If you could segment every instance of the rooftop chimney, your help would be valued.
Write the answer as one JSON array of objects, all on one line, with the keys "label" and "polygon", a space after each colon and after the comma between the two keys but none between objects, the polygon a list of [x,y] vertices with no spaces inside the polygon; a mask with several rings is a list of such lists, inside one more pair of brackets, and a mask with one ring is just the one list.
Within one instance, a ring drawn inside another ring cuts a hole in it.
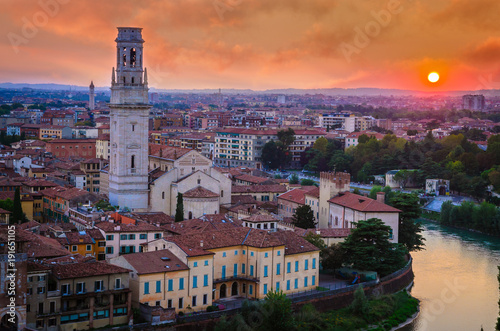
[{"label": "rooftop chimney", "polygon": [[377,192],[377,197],[376,199],[378,202],[385,203],[385,192]]},{"label": "rooftop chimney", "polygon": [[200,243],[200,247],[203,247],[203,240],[201,240]]}]

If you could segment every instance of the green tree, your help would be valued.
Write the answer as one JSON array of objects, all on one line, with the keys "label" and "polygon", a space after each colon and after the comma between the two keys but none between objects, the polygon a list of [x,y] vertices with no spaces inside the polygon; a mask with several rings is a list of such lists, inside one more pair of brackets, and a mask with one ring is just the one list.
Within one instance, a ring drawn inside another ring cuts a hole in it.
[{"label": "green tree", "polygon": [[336,243],[331,245],[332,246],[327,247],[322,250],[320,255],[322,262],[321,262],[323,269],[328,270],[335,270],[341,268],[344,262],[345,251],[340,243]]},{"label": "green tree", "polygon": [[316,222],[313,211],[309,205],[302,205],[297,208],[293,216],[292,217],[292,221],[295,226],[300,228],[307,229],[315,228],[316,226]]},{"label": "green tree", "polygon": [[407,130],[407,135],[410,136],[414,136],[418,134],[418,131],[416,130],[409,129],[411,130]]},{"label": "green tree", "polygon": [[361,221],[355,223],[356,227],[352,229],[351,233],[341,245],[344,250],[345,264],[350,265],[355,269],[366,271],[375,271],[382,276],[387,275],[401,268],[405,265],[405,258],[406,250],[403,245],[391,243],[389,240],[390,237],[391,227],[386,225],[380,219],[372,218],[365,221]]},{"label": "green tree", "polygon": [[325,249],[327,247],[322,238],[321,235],[312,232],[308,232],[306,236],[303,238],[321,250]]},{"label": "green tree", "polygon": [[365,317],[367,314],[369,310],[369,305],[368,300],[365,295],[362,285],[360,283],[354,293],[354,299],[350,306],[350,308],[353,313],[354,314],[359,317]]},{"label": "green tree", "polygon": [[300,182],[301,185],[304,186],[310,186],[317,185],[315,181],[311,179],[302,179]]},{"label": "green tree", "polygon": [[293,129],[289,128],[286,130],[282,130],[278,131],[277,135],[279,141],[277,142],[278,156],[280,163],[280,167],[283,168],[287,166],[292,160],[292,155],[289,150],[290,146],[295,140],[295,133]]},{"label": "green tree", "polygon": [[382,187],[378,185],[374,185],[376,186],[373,186],[369,193],[368,197],[372,199],[376,199],[377,195],[377,193],[382,191]]},{"label": "green tree", "polygon": [[269,140],[271,141],[266,142],[262,149],[261,157],[265,167],[273,170],[278,169],[281,165],[278,148],[276,144],[273,140]]},{"label": "green tree", "polygon": [[184,214],[183,197],[182,193],[178,193],[177,197],[177,201],[175,217],[175,222],[180,222],[184,220]]},{"label": "green tree", "polygon": [[292,307],[291,300],[281,291],[269,291],[266,295],[265,300],[263,303],[263,311],[267,311],[267,315],[264,319],[262,327],[257,328],[260,330],[269,331],[288,331],[293,329],[294,325],[294,320],[292,312]]},{"label": "green tree", "polygon": [[297,184],[299,183],[299,179],[298,175],[294,173],[294,174],[291,175],[289,182],[289,184]]},{"label": "green tree", "polygon": [[442,205],[441,209],[440,218],[440,223],[445,224],[445,225],[448,224],[452,223],[450,221],[451,212],[453,208],[453,205],[451,201],[445,201]]},{"label": "green tree", "polygon": [[323,153],[326,153],[328,142],[327,138],[321,137],[314,142],[313,147],[315,149]]},{"label": "green tree", "polygon": [[419,198],[416,194],[398,193],[391,199],[391,205],[401,211],[399,217],[398,242],[406,247],[407,251],[416,251],[424,249],[425,243],[424,244],[425,239],[422,235],[423,227],[421,223],[417,222],[417,220],[421,215],[421,208],[419,204]]},{"label": "green tree", "polygon": [[19,187],[16,187],[13,204],[12,218],[11,220],[13,224],[19,224],[23,222],[25,218],[24,217],[23,209],[22,208],[20,195],[20,191]]}]

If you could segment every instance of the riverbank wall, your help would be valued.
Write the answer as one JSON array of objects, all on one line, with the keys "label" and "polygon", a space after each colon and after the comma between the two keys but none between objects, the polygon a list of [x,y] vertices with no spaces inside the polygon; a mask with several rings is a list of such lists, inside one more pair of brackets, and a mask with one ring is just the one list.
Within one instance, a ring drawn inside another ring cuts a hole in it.
[{"label": "riverbank wall", "polygon": [[[307,304],[311,304],[320,312],[325,312],[340,309],[349,306],[352,302],[354,298],[354,293],[358,286],[358,284],[344,288],[327,291],[322,291],[298,298],[292,298],[292,308],[294,312],[300,311],[303,306]],[[362,284],[366,295],[376,297],[383,295],[396,293],[408,287],[413,283],[414,275],[412,267],[412,261],[411,257],[406,266],[392,274],[375,281],[367,282]],[[203,321],[199,315],[195,321],[189,321],[189,319],[184,319],[184,324],[178,324],[174,326],[166,327],[161,330],[170,330],[185,331],[212,330],[220,317],[223,315],[230,316],[239,312],[239,308],[229,311],[220,311],[211,313]]]}]

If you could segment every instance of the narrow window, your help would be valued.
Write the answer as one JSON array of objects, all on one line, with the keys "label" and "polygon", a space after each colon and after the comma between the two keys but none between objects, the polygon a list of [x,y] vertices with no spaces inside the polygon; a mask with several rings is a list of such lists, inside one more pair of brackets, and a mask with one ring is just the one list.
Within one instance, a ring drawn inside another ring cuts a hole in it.
[{"label": "narrow window", "polygon": [[136,50],[135,48],[131,48],[130,51],[130,63],[131,67],[135,67],[136,65]]},{"label": "narrow window", "polygon": [[123,63],[123,66],[126,66],[127,65],[126,58],[126,47],[124,47],[123,50],[123,61],[122,59]]},{"label": "narrow window", "polygon": [[135,169],[135,155],[132,155],[131,158],[131,168],[134,169]]}]

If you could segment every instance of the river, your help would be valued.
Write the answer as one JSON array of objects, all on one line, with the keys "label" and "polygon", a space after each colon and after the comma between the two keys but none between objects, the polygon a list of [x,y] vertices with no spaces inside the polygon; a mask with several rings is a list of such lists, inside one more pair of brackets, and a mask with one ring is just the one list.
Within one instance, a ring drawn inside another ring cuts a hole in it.
[{"label": "river", "polygon": [[413,268],[415,276],[414,285],[410,293],[421,301],[421,313],[413,323],[401,329],[405,331],[462,330],[470,331],[477,330],[494,330],[498,313],[499,285],[497,279],[498,271],[497,267],[500,263],[500,238],[493,237],[445,227],[432,223],[426,223],[423,235],[426,239],[426,250],[412,253],[414,259]]}]

